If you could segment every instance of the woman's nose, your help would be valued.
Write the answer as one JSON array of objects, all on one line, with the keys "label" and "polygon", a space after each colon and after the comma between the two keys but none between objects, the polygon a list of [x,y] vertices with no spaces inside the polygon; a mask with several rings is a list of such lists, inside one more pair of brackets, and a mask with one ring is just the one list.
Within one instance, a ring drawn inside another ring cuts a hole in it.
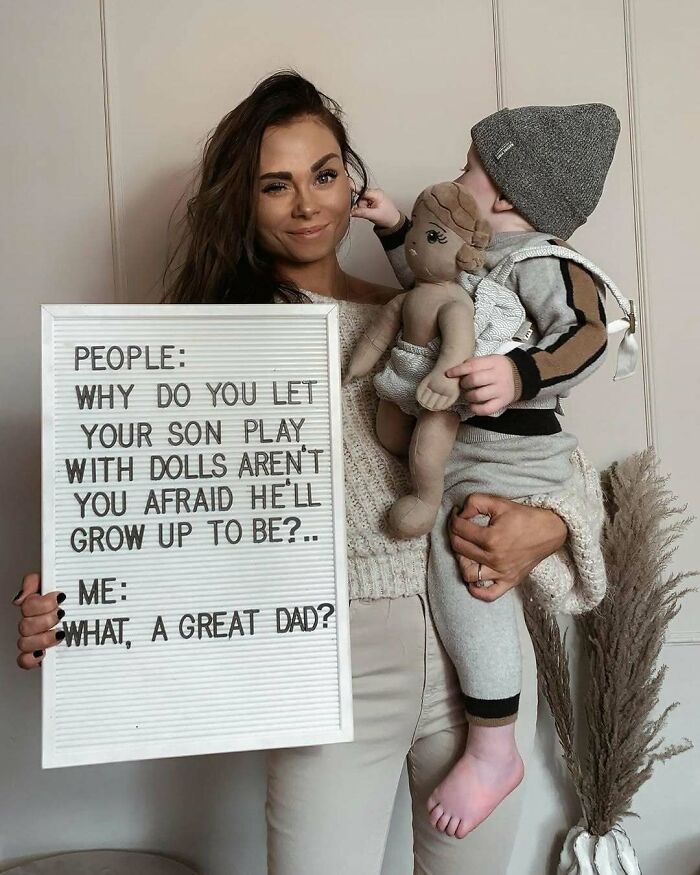
[{"label": "woman's nose", "polygon": [[311,191],[300,190],[297,194],[294,213],[297,217],[307,218],[312,216],[318,212],[318,207]]}]

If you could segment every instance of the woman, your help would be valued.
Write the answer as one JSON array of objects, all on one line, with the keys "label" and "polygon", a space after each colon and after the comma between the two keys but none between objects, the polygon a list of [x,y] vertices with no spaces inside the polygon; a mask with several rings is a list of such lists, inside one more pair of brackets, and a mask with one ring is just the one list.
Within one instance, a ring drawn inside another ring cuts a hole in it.
[{"label": "woman", "polygon": [[[449,823],[445,834],[432,829],[424,806],[429,794],[464,748],[466,726],[456,675],[437,638],[425,596],[427,538],[396,542],[384,528],[384,512],[407,487],[407,468],[378,444],[374,432],[376,404],[370,375],[343,389],[343,410],[355,735],[352,743],[270,751],[267,812],[269,875],[379,875],[399,775],[406,760],[413,803],[415,874],[448,875],[470,871],[506,872],[521,802],[518,789],[490,819],[464,841],[457,840]],[[336,248],[348,230],[354,188],[363,193],[368,178],[361,160],[349,145],[338,106],[296,73],[279,73],[265,80],[219,124],[206,145],[198,193],[189,201],[179,264],[170,263],[174,277],[166,299],[170,303],[208,302],[339,301],[342,356],[345,362],[364,327],[397,291],[344,274],[336,259]],[[560,517],[548,510],[528,508],[490,496],[473,496],[451,523],[450,541],[472,595],[489,602],[524,579],[547,556],[550,570],[568,532]],[[21,610],[18,664],[32,669],[63,636],[52,629],[63,615],[61,594],[38,595],[38,574],[27,575],[16,601]],[[525,669],[520,744],[526,758],[534,732],[536,692],[533,652],[520,617]],[[470,520],[479,513],[490,514],[491,524],[484,529]],[[480,579],[497,581],[489,590],[475,587]],[[562,556],[561,573],[572,567]],[[575,575],[569,584],[583,585]]]}]

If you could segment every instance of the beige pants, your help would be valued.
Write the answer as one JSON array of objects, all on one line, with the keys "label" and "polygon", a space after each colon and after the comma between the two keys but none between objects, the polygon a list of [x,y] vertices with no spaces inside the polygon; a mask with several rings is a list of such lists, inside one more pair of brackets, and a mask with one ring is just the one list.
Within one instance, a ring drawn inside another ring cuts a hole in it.
[{"label": "beige pants", "polygon": [[[406,761],[413,807],[414,875],[468,875],[473,872],[505,875],[519,819],[526,781],[481,825],[462,841],[434,831],[426,814],[426,799],[463,751],[467,729],[458,681],[421,596],[350,602],[355,740],[348,743],[270,751],[268,757],[268,875],[379,875],[399,779]],[[534,737],[536,717],[536,674],[534,656],[518,599],[518,624],[523,653],[523,691],[516,733],[526,769]]]}]

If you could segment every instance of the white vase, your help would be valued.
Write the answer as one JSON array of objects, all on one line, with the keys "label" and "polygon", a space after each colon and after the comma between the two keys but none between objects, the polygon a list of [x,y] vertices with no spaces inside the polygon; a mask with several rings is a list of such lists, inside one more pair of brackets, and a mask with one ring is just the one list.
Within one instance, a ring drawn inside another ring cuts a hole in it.
[{"label": "white vase", "polygon": [[566,837],[560,858],[557,875],[642,875],[636,854],[626,833],[620,826],[615,826],[603,836],[590,835],[581,825],[572,828]]}]

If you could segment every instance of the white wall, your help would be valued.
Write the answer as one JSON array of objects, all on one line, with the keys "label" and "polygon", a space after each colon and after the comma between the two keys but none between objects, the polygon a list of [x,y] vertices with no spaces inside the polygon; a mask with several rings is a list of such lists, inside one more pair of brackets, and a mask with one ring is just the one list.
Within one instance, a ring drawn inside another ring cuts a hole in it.
[{"label": "white wall", "polygon": [[[694,450],[700,426],[694,340],[700,324],[693,258],[698,189],[694,155],[700,129],[696,92],[700,11],[692,0],[677,0],[672,10],[651,0],[434,0],[430,4],[361,0],[348,5],[257,0],[256,4],[221,0],[59,0],[0,0],[0,62],[3,115],[0,161],[5,172],[0,226],[2,291],[2,447],[6,474],[0,507],[7,604],[19,586],[22,571],[39,567],[39,303],[155,300],[165,254],[167,221],[196,163],[205,134],[262,76],[284,66],[296,67],[344,105],[354,142],[381,183],[407,207],[424,184],[455,175],[464,157],[470,124],[502,105],[604,101],[616,106],[624,127],[601,206],[574,241],[640,303],[644,325],[643,367],[633,379],[612,385],[613,359],[577,392],[567,408],[567,424],[600,467],[653,442],[679,496],[700,512],[700,478]],[[260,875],[264,872],[263,755],[244,754],[41,772],[39,673],[23,674],[13,666],[16,616],[9,608],[3,613],[0,670],[4,706],[0,732],[0,865],[51,850],[97,846],[156,849],[196,863],[208,875]],[[700,754],[692,751],[664,766],[637,798],[640,820],[627,823],[644,870],[697,875],[697,821]],[[540,719],[536,762],[529,768],[529,796],[511,868],[512,875],[538,875],[577,812],[546,711]],[[669,739],[692,736],[700,722],[693,681],[700,664],[700,596],[694,594],[676,620],[663,658],[670,664],[663,700],[682,700],[669,728]],[[351,270],[387,282],[391,276],[366,227],[357,227],[343,257]],[[409,872],[410,820],[403,784],[389,843],[384,875]],[[679,551],[678,567],[700,567],[697,523]]]}]

